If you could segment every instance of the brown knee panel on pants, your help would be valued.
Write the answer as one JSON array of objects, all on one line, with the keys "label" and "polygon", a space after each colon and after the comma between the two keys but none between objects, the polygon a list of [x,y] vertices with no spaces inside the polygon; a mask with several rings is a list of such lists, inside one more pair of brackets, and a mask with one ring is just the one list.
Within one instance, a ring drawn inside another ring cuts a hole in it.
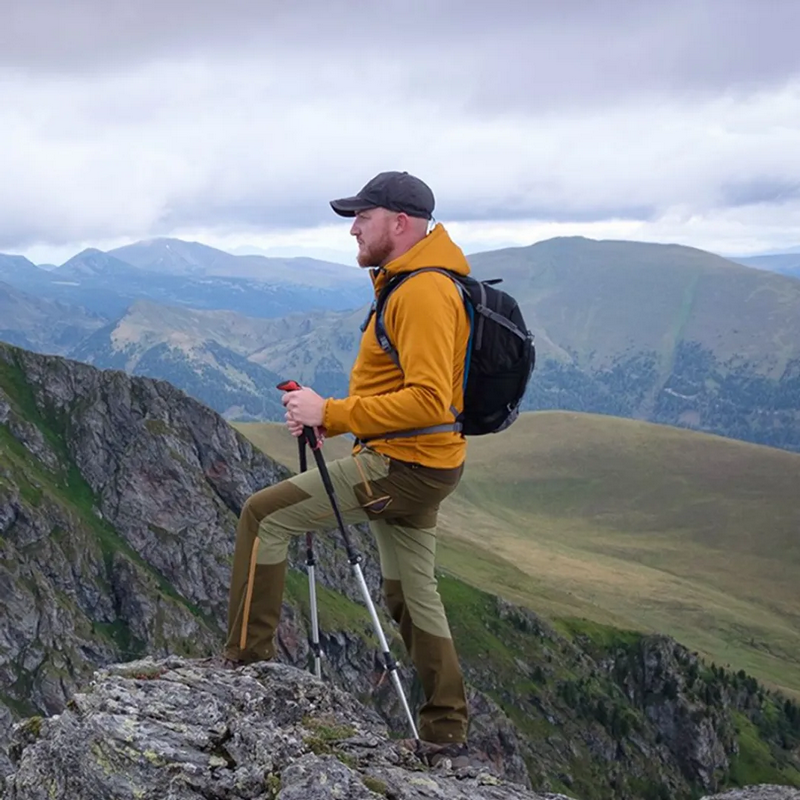
[{"label": "brown knee panel on pants", "polygon": [[467,741],[468,712],[464,681],[453,640],[430,634],[413,624],[405,602],[401,581],[384,579],[384,594],[388,609],[393,619],[398,623],[401,635],[419,676],[426,700],[419,712],[419,733],[423,740],[440,743]]},{"label": "brown knee panel on pants", "polygon": [[276,564],[257,564],[258,529],[262,519],[269,514],[303,500],[307,496],[287,481],[252,496],[244,505],[238,523],[229,597],[228,618],[228,634],[224,653],[229,659],[245,661],[266,660],[274,657],[274,635],[279,625],[287,564],[285,560]]}]

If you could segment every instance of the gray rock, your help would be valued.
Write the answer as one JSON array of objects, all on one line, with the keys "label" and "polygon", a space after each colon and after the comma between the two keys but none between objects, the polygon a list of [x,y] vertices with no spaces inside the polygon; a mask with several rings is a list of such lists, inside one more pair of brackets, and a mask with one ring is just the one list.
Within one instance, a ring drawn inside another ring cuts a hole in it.
[{"label": "gray rock", "polygon": [[390,737],[380,716],[349,694],[289,665],[260,664],[227,671],[201,661],[171,657],[161,660],[145,659],[100,669],[87,689],[75,695],[61,714],[44,720],[29,720],[15,725],[10,751],[16,771],[7,779],[4,800],[91,800],[112,797],[119,800],[198,800],[205,797],[232,800],[326,800],[333,797],[360,800],[389,797],[399,800],[535,800],[558,795],[538,795],[499,777],[487,757],[477,754],[474,766],[453,771],[447,763],[430,770]]},{"label": "gray rock", "polygon": [[732,790],[723,793],[709,796],[705,796],[700,800],[800,800],[800,790],[787,786],[765,785]]},{"label": "gray rock", "polygon": [[[12,382],[0,386],[0,416],[7,432],[21,447],[8,469],[0,458],[0,686],[0,752],[5,752],[10,715],[59,712],[74,687],[95,667],[144,654],[206,654],[219,649],[237,512],[250,492],[282,477],[287,472],[252,447],[218,415],[169,385],[0,345],[0,370],[10,370]],[[0,775],[8,771],[5,757],[0,762]],[[12,385],[12,394],[4,394],[3,386]]]},{"label": "gray rock", "polygon": [[653,635],[640,640],[637,662],[628,665],[629,671],[620,682],[631,702],[642,708],[684,773],[709,791],[719,786],[719,778],[728,772],[730,756],[735,753],[736,745],[735,729],[725,707],[715,708],[703,702],[690,691],[686,685],[687,663],[697,662],[697,658],[668,636]]}]

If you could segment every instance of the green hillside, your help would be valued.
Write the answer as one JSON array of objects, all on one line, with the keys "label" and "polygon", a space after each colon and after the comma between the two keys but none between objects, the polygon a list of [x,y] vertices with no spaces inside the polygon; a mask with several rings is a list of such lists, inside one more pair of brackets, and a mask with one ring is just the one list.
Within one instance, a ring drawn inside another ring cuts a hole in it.
[{"label": "green hillside", "polygon": [[[280,423],[256,423],[232,422],[232,426],[246,437],[257,447],[275,460],[294,471],[298,470],[298,446],[297,441],[288,431],[285,425]],[[343,457],[351,453],[353,440],[345,436],[338,436],[324,441],[324,451],[326,460],[330,460]],[[310,452],[308,458],[309,463],[314,462]]]},{"label": "green hillside", "polygon": [[[440,555],[442,567],[482,588],[521,603],[556,621],[579,617],[619,627],[667,633],[717,663],[750,672],[771,685],[800,696],[800,593],[796,587],[800,566],[800,510],[796,498],[800,475],[800,455],[660,425],[588,414],[541,412],[526,414],[505,434],[470,440],[467,470],[460,488],[442,506]],[[296,446],[281,425],[238,426],[258,446],[296,470]],[[345,452],[344,442],[335,438],[326,444],[326,459]]]},{"label": "green hillside", "polygon": [[755,372],[779,378],[789,360],[800,355],[800,284],[788,278],[739,265],[708,252],[686,246],[618,241],[598,241],[577,237],[550,239],[528,247],[503,249],[469,256],[472,267],[478,278],[500,276],[534,322],[558,348],[554,355],[570,352],[581,365],[602,366],[628,350],[651,351],[664,360],[660,367],[664,373],[671,365],[676,346],[683,340],[693,341],[713,352],[720,363],[751,364]]},{"label": "green hillside", "polygon": [[469,258],[475,273],[480,278],[503,277],[505,288],[517,297],[536,338],[540,364],[527,397],[527,409],[583,411],[669,424],[800,452],[800,413],[796,398],[800,396],[800,283],[788,277],[746,267],[704,251],[683,246],[619,241],[597,241],[575,237],[551,239],[531,246],[475,254]]}]

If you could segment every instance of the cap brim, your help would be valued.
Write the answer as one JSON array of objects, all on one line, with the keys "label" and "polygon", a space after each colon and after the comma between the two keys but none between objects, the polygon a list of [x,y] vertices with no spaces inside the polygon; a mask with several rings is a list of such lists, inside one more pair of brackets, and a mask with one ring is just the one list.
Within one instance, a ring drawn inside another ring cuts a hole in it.
[{"label": "cap brim", "polygon": [[375,206],[365,202],[362,198],[354,197],[348,197],[330,201],[330,205],[335,212],[341,216],[346,217],[353,217],[359,212]]}]

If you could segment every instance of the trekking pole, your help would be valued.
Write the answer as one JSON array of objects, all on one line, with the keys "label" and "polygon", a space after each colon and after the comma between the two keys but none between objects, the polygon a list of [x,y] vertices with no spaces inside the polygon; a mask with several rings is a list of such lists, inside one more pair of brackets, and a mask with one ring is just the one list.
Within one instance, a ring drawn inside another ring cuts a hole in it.
[{"label": "trekking pole", "polygon": [[[322,443],[312,426],[304,426],[303,435],[311,449],[327,493],[339,528],[344,540],[348,556],[348,560],[357,579],[382,650],[385,671],[389,673],[397,691],[415,739],[419,740],[417,729],[397,671],[397,664],[391,653],[361,568],[362,557],[353,546],[344,523],[328,469],[321,451]],[[296,381],[286,381],[277,386],[284,391],[294,391],[302,387]]]},{"label": "trekking pole", "polygon": [[[321,680],[321,653],[318,620],[315,575],[315,557],[313,547],[313,535],[311,531],[306,531],[306,563],[308,572],[312,632],[311,649],[314,655],[315,674],[317,678]],[[303,474],[307,469],[306,449],[307,440],[305,431],[298,439],[300,470]]]}]

